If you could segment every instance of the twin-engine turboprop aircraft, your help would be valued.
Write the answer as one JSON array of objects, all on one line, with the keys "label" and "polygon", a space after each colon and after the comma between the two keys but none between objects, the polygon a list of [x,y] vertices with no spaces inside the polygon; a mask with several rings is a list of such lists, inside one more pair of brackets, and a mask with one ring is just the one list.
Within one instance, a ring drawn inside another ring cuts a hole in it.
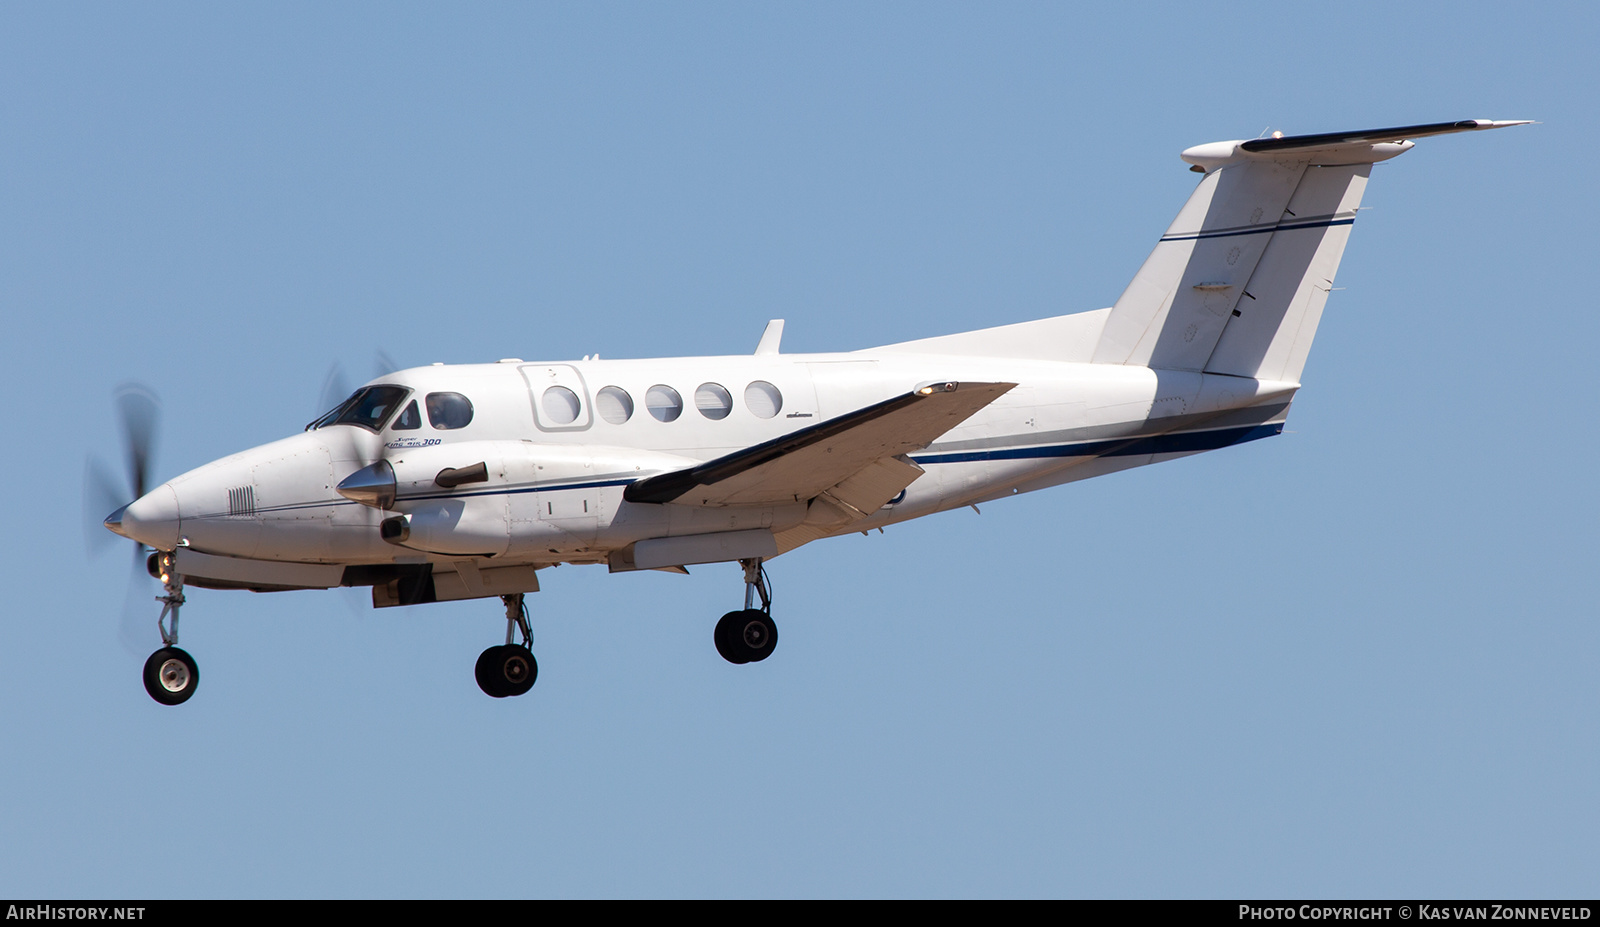
[{"label": "twin-engine turboprop aircraft", "polygon": [[1123,294],[1111,308],[846,353],[780,354],[783,321],[771,321],[751,356],[440,365],[404,370],[373,380],[299,434],[201,466],[144,494],[142,464],[135,465],[139,498],[105,518],[106,527],[154,549],[148,565],[166,588],[158,624],[164,645],[145,664],[146,690],[163,705],[185,702],[199,682],[195,661],[175,644],[185,586],[265,591],[370,585],[375,608],[498,596],[506,606],[507,640],[479,657],[476,681],[492,697],[524,694],[537,676],[523,594],[539,590],[538,569],[561,563],[606,565],[612,573],[728,561],[744,566],[745,604],[716,622],[714,645],[733,664],[762,661],[778,643],[764,562],[812,541],[1275,435],[1282,430],[1373,163],[1407,152],[1415,138],[1523,124],[1477,120],[1340,133],[1221,142],[1190,148],[1181,157],[1204,177]]}]

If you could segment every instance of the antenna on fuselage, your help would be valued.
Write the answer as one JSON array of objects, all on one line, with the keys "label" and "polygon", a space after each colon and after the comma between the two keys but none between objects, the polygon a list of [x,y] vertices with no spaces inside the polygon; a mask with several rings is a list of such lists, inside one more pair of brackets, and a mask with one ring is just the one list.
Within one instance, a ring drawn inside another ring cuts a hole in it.
[{"label": "antenna on fuselage", "polygon": [[755,355],[775,355],[780,353],[780,343],[783,335],[784,319],[775,319],[769,321],[754,352]]}]

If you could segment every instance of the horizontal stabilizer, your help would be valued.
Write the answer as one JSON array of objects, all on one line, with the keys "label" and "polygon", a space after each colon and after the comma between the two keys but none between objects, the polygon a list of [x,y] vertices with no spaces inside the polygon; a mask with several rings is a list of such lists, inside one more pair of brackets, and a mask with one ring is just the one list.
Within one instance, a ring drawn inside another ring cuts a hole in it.
[{"label": "horizontal stabilizer", "polygon": [[1261,138],[1242,142],[1239,147],[1245,151],[1257,153],[1358,144],[1366,145],[1407,140],[1438,135],[1530,124],[1532,120],[1460,120],[1460,121],[1331,133]]},{"label": "horizontal stabilizer", "polygon": [[1403,153],[1413,147],[1413,140],[1419,138],[1532,124],[1532,120],[1483,120],[1482,119],[1293,136],[1276,135],[1272,137],[1207,143],[1186,149],[1179,157],[1192,165],[1192,170],[1207,172],[1235,163],[1265,160],[1291,160],[1323,164],[1370,163],[1389,159]]},{"label": "horizontal stabilizer", "polygon": [[[922,449],[1014,387],[1013,383],[950,383],[930,385],[688,469],[655,476],[629,485],[623,496],[628,502],[709,505],[773,504],[810,500],[850,479],[878,461]],[[876,495],[875,485],[860,487],[863,499]]]}]

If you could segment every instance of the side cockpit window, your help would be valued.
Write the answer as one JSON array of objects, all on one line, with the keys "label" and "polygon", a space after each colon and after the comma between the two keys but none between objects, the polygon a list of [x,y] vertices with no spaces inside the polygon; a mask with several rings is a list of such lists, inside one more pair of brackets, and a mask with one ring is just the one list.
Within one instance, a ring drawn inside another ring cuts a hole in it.
[{"label": "side cockpit window", "polygon": [[415,430],[421,428],[421,418],[417,403],[414,399],[405,408],[392,425],[393,430]]},{"label": "side cockpit window", "polygon": [[433,428],[440,430],[451,430],[465,427],[473,420],[473,404],[462,394],[451,392],[437,392],[427,394],[425,402],[429,421]]},{"label": "side cockpit window", "polygon": [[372,386],[358,390],[342,404],[312,424],[310,428],[319,428],[342,424],[356,425],[376,432],[381,429],[396,408],[409,394],[409,390],[396,386]]}]

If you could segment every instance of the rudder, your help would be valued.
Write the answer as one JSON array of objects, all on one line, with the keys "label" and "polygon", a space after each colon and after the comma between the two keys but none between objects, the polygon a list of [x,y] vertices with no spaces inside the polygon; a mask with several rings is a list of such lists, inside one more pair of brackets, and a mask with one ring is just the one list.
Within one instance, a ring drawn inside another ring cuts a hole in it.
[{"label": "rudder", "polygon": [[1203,368],[1205,372],[1298,383],[1356,215],[1372,165],[1366,164],[1308,167],[1277,228],[1272,235]]}]

